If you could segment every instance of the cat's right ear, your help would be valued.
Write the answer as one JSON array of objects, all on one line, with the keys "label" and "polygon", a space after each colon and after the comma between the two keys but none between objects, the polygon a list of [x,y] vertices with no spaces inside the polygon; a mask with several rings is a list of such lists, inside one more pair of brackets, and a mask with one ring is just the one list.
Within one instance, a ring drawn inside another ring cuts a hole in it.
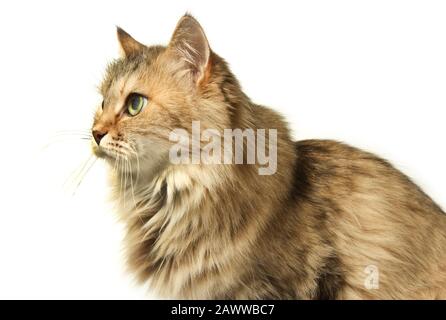
[{"label": "cat's right ear", "polygon": [[128,34],[128,33],[118,26],[117,27],[117,34],[118,40],[120,44],[121,50],[121,55],[124,57],[128,57],[132,55],[135,55],[142,51],[145,46],[144,45],[140,43]]},{"label": "cat's right ear", "polygon": [[186,69],[192,77],[196,84],[203,83],[206,79],[210,71],[210,55],[211,51],[207,39],[203,30],[198,21],[189,14],[186,14],[181,18],[176,27],[168,47],[168,50],[174,54],[178,58],[185,63]]}]

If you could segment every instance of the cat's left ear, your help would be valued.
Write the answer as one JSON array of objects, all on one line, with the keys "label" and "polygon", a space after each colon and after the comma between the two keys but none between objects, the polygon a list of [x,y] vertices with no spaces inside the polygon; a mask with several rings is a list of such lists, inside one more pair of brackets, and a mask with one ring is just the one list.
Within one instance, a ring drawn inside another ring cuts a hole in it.
[{"label": "cat's left ear", "polygon": [[128,57],[132,55],[135,55],[142,51],[145,46],[144,45],[140,43],[132,37],[125,31],[118,26],[117,27],[117,33],[118,41],[119,41],[123,57]]},{"label": "cat's left ear", "polygon": [[169,48],[175,55],[178,58],[185,62],[186,67],[192,76],[192,78],[197,85],[203,82],[206,78],[210,68],[210,53],[211,51],[205,33],[197,20],[187,13],[179,20],[169,44]]}]

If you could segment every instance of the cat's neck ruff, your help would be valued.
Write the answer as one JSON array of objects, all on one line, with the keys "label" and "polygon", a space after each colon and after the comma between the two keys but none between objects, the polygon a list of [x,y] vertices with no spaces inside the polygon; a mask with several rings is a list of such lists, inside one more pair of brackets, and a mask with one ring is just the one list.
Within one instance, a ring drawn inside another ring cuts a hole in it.
[{"label": "cat's neck ruff", "polygon": [[[116,193],[121,217],[127,226],[126,242],[129,265],[142,282],[150,281],[150,287],[162,296],[185,298],[210,298],[208,290],[214,286],[210,282],[214,281],[215,290],[225,290],[220,284],[225,283],[229,286],[236,280],[231,273],[224,274],[224,270],[238,261],[237,256],[248,251],[254,237],[228,237],[229,224],[219,212],[218,204],[225,200],[219,196],[219,189],[229,187],[234,179],[230,166],[203,166],[197,165],[177,166],[173,165],[167,168],[147,185],[137,184],[133,187],[128,183],[121,194]],[[200,278],[210,270],[214,276],[200,287]],[[259,224],[253,223],[244,230],[250,235],[255,234]],[[193,277],[195,282],[193,291],[189,286]]]}]

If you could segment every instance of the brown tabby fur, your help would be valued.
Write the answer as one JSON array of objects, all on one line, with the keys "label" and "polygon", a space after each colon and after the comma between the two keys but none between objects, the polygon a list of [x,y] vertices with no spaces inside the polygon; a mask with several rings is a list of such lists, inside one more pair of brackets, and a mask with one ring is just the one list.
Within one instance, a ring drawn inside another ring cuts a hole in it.
[{"label": "brown tabby fur", "polygon": [[[334,141],[314,140],[293,142],[283,118],[272,110],[254,103],[245,95],[224,60],[210,50],[204,33],[196,20],[187,14],[180,20],[169,46],[145,47],[119,28],[118,35],[124,56],[110,65],[101,88],[105,108],[96,112],[93,128],[108,134],[94,152],[114,166],[111,175],[120,214],[127,228],[126,243],[129,264],[139,280],[150,285],[161,297],[203,299],[427,299],[446,298],[446,217],[441,209],[408,178],[385,161],[371,154]],[[168,160],[169,132],[177,127],[190,130],[193,119],[201,121],[201,129],[248,128],[274,128],[278,130],[278,166],[275,175],[258,176],[257,165],[171,165]],[[138,116],[130,117],[121,111],[130,92],[142,93],[150,99],[147,106]],[[379,289],[367,289],[364,284],[367,274],[363,271],[370,264],[379,268]]]}]

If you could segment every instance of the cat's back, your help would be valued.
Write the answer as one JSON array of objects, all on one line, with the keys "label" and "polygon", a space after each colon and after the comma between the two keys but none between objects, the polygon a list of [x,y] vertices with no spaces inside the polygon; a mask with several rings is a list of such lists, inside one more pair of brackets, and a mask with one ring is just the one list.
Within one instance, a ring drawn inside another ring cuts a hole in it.
[{"label": "cat's back", "polygon": [[[388,162],[372,154],[336,141],[324,140],[305,140],[296,142],[297,160],[294,171],[293,194],[299,216],[299,208],[312,207],[314,212],[323,213],[325,236],[333,248],[341,264],[346,284],[341,296],[345,298],[429,298],[446,297],[446,216],[439,206],[405,175],[396,169]],[[365,287],[367,270],[377,270],[379,279],[378,285],[380,289]]]},{"label": "cat's back", "polygon": [[366,197],[365,192],[369,196],[386,197],[379,202],[388,201],[401,206],[417,202],[418,206],[409,208],[415,210],[423,207],[426,214],[434,214],[437,218],[440,213],[442,218],[446,218],[441,208],[419,187],[406,175],[397,169],[387,161],[373,154],[337,141],[329,140],[303,140],[295,143],[297,158],[294,181],[296,185],[300,182],[308,184],[299,187],[309,192],[308,197],[312,193],[328,192],[331,197],[336,196],[342,199],[351,199],[355,197]]}]

